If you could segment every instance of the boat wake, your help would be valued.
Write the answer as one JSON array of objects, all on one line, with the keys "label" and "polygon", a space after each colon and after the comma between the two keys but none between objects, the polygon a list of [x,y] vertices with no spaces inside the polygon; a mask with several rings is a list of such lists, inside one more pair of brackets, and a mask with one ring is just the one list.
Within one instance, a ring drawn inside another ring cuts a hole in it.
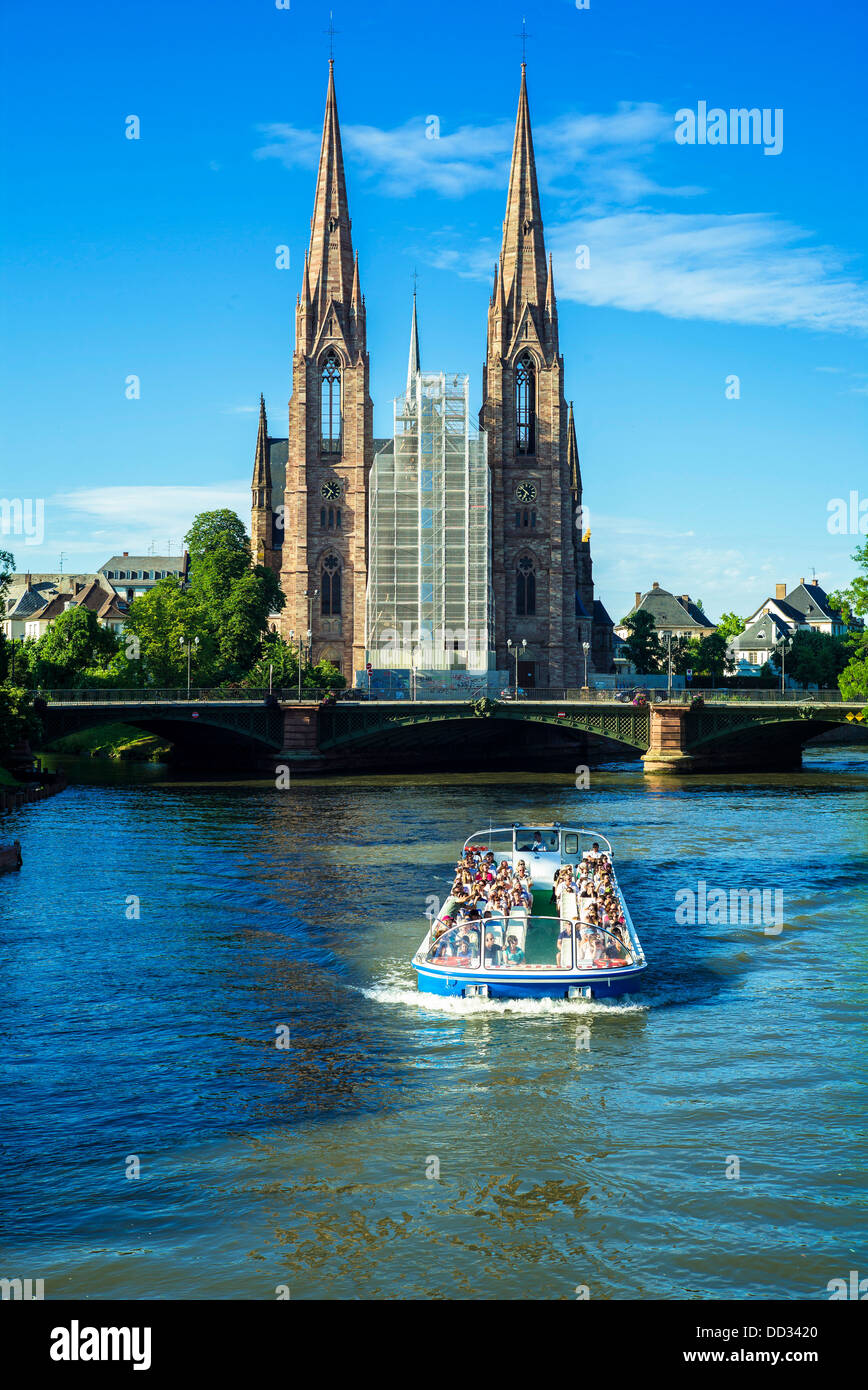
[{"label": "boat wake", "polygon": [[421,991],[401,978],[392,976],[366,987],[355,987],[367,998],[378,1004],[394,1005],[423,1010],[428,1013],[456,1016],[485,1015],[519,1015],[523,1016],[564,1015],[573,1018],[588,1015],[626,1014],[646,1012],[649,1006],[647,1002],[624,1002],[626,996],[621,996],[617,1002],[599,999],[496,999],[480,997],[443,996]]}]

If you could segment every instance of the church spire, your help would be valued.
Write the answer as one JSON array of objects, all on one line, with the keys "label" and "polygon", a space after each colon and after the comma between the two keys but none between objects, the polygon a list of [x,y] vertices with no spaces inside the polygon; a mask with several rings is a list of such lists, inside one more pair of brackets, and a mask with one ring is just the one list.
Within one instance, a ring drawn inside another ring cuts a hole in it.
[{"label": "church spire", "polygon": [[580,464],[573,411],[573,404],[571,400],[569,406],[567,453],[567,459],[571,491],[574,504],[578,505],[581,501],[582,487]]},{"label": "church spire", "polygon": [[415,398],[415,377],[421,370],[421,362],[417,310],[417,301],[416,292],[414,289],[411,323],[411,332],[407,384],[407,400]]},{"label": "church spire", "polygon": [[501,274],[505,295],[515,323],[525,300],[541,308],[546,300],[547,271],[541,212],[526,83],[526,67],[523,63],[506,211],[503,227]]},{"label": "church spire", "polygon": [[354,275],[354,263],[342,151],[334,81],[334,59],[329,63],[329,80],[314,208],[312,216],[308,274],[318,327],[331,299],[349,309]]},{"label": "church spire", "polygon": [[261,393],[258,433],[252,486],[255,493],[264,490],[270,490],[272,485],[266,409],[263,395]]}]

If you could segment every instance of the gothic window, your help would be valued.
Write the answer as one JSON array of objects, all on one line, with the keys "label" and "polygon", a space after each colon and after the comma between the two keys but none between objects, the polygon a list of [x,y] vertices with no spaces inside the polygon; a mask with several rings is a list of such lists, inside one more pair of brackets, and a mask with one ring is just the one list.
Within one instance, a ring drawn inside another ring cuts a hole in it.
[{"label": "gothic window", "polygon": [[320,515],[320,520],[321,528],[324,529],[326,528],[326,509],[322,507]]},{"label": "gothic window", "polygon": [[321,372],[321,453],[326,454],[340,454],[342,446],[341,435],[341,370],[339,358],[334,351],[330,351],[324,360]]},{"label": "gothic window", "polygon": [[341,562],[337,556],[330,554],[322,560],[321,577],[321,612],[323,617],[336,617],[341,615]]},{"label": "gothic window", "polygon": [[336,512],[336,528],[341,530],[342,526],[342,513],[339,507]]},{"label": "gothic window", "polygon": [[519,559],[516,576],[516,615],[521,616],[534,616],[536,612],[536,580],[533,561],[526,556]]},{"label": "gothic window", "polygon": [[530,353],[526,352],[519,359],[516,365],[515,380],[516,442],[517,453],[530,455],[535,453],[535,371],[533,359]]},{"label": "gothic window", "polygon": [[329,507],[328,512],[328,529],[334,529],[334,509]]}]

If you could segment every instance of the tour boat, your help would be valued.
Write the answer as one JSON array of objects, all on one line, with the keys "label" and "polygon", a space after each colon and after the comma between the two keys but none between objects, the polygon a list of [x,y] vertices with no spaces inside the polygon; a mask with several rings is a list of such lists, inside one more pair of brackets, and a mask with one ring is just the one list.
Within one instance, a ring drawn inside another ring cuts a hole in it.
[{"label": "tour boat", "polygon": [[[477,832],[464,842],[463,855],[476,850],[480,859],[493,852],[495,865],[505,860],[514,875],[522,860],[531,882],[529,906],[485,911],[471,916],[450,897],[438,913],[412,961],[420,991],[453,997],[507,999],[585,999],[604,998],[636,990],[647,962],[614,872],[614,857],[610,841],[598,832],[557,824],[520,824]],[[572,891],[562,891],[558,906],[553,899],[553,883],[558,870],[599,856],[607,856],[612,868],[613,888],[623,921],[610,921],[604,926],[580,920],[587,915],[587,900]]]}]

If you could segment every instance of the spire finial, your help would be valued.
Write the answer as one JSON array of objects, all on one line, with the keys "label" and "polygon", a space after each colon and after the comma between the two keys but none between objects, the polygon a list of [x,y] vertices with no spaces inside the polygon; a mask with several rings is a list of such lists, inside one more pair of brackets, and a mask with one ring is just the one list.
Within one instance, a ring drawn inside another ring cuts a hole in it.
[{"label": "spire finial", "polygon": [[330,11],[329,22],[329,26],[326,32],[328,34],[330,42],[330,51],[329,58],[330,66],[334,65],[334,38],[336,34],[340,32],[334,28],[333,19],[333,11]]},{"label": "spire finial", "polygon": [[532,36],[527,33],[526,22],[526,18],[522,17],[522,30],[521,34],[515,36],[521,38],[522,42],[522,63],[521,63],[523,74],[526,69],[526,50],[527,38]]}]

